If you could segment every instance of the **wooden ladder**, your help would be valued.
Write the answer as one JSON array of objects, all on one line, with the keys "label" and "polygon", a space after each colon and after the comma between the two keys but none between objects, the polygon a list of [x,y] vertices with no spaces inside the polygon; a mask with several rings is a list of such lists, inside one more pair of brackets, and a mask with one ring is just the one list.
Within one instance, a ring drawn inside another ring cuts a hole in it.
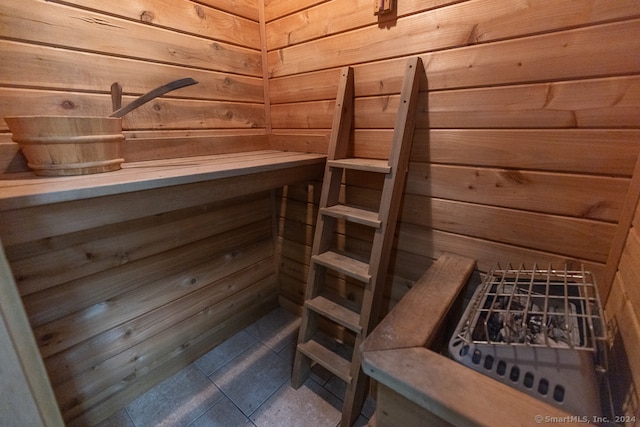
[{"label": "wooden ladder", "polygon": [[[401,202],[411,149],[422,64],[419,57],[408,60],[406,67],[389,159],[385,160],[356,158],[347,158],[354,112],[354,75],[352,67],[342,68],[320,201],[299,335],[292,376],[292,386],[297,389],[302,385],[308,376],[313,362],[318,363],[347,383],[341,422],[341,426],[351,426],[358,416],[366,394],[367,378],[362,371],[359,348],[363,340],[375,326],[378,320],[389,260],[393,244],[396,224]],[[384,174],[384,180],[378,212],[339,203],[339,194],[345,170],[356,170]],[[369,260],[361,260],[332,248],[338,220],[352,222],[374,228],[374,235]],[[313,339],[318,331],[318,321],[322,317],[355,332],[355,347],[350,361],[342,357]],[[324,286],[327,269],[343,274],[365,284],[361,307],[355,307],[345,299],[331,294]]]}]

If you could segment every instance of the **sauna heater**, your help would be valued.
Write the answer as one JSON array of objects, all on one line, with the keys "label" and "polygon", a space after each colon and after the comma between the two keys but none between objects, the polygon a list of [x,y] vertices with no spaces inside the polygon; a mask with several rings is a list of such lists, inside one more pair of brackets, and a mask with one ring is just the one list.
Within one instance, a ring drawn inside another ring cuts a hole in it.
[{"label": "sauna heater", "polygon": [[600,376],[606,369],[607,336],[602,307],[593,275],[583,270],[571,271],[566,268],[558,270],[552,268],[540,269],[535,266],[531,269],[519,268],[496,269],[490,272],[476,290],[456,328],[449,343],[450,356],[464,365],[575,415],[586,416],[601,415]]}]

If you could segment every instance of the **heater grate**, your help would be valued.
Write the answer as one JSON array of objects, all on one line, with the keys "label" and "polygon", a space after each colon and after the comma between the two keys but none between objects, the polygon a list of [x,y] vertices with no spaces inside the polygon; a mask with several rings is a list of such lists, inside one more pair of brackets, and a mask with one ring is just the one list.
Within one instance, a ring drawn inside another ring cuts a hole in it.
[{"label": "heater grate", "polygon": [[475,326],[466,328],[460,338],[465,341],[478,343],[570,348],[578,350],[596,351],[599,346],[598,342],[606,340],[601,304],[593,276],[590,272],[532,268],[531,270],[523,269],[493,270],[483,282],[478,297],[474,301],[466,323]]},{"label": "heater grate", "polygon": [[488,274],[476,290],[459,323],[448,347],[452,357],[467,366],[544,400],[578,414],[584,415],[600,406],[596,373],[606,370],[607,336],[602,307],[593,275],[583,269],[577,270],[547,268],[542,270],[536,265],[531,269],[519,268],[495,269]]}]

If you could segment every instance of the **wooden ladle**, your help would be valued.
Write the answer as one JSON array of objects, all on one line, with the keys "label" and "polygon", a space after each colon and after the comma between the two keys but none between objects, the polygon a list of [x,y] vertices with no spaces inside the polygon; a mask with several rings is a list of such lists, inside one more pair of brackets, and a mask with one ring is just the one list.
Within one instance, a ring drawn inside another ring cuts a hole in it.
[{"label": "wooden ladle", "polygon": [[180,88],[199,83],[191,78],[184,78],[182,79],[176,80],[159,87],[139,97],[129,104],[113,112],[109,117],[121,118],[126,114],[148,102],[166,93]]}]

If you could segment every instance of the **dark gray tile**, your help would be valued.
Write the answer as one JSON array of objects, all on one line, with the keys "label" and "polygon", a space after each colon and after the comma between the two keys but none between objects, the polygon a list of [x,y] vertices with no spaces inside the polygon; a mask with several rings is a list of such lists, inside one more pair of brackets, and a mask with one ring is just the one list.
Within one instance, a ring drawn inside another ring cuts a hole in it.
[{"label": "dark gray tile", "polygon": [[188,426],[190,427],[252,427],[255,425],[226,397],[225,397],[219,401],[204,414]]},{"label": "dark gray tile", "polygon": [[297,336],[300,323],[300,318],[297,316],[282,308],[277,308],[249,326],[245,330],[268,347],[277,352],[281,350],[284,346],[293,341],[297,340]]},{"label": "dark gray tile", "polygon": [[244,331],[240,331],[197,360],[195,362],[198,367],[208,376],[230,361],[249,347],[257,342],[256,338]]},{"label": "dark gray tile", "polygon": [[369,419],[368,419],[362,415],[359,415],[359,416],[354,423],[352,427],[367,427],[369,424]]},{"label": "dark gray tile", "polygon": [[369,395],[364,402],[361,414],[368,419],[370,419],[373,415],[375,413],[375,409],[376,405],[375,400]]},{"label": "dark gray tile", "polygon": [[254,412],[264,401],[284,383],[289,382],[291,367],[286,361],[264,345],[255,343],[226,365],[212,374],[210,378],[235,405],[247,416]]},{"label": "dark gray tile", "polygon": [[124,408],[123,408],[96,426],[98,427],[135,427],[134,423],[133,423],[128,414]]},{"label": "dark gray tile", "polygon": [[324,388],[338,398],[344,400],[345,395],[347,386],[345,381],[336,376],[332,374],[328,381],[324,384]]},{"label": "dark gray tile", "polygon": [[333,375],[332,373],[325,368],[319,364],[314,364],[311,368],[311,372],[309,377],[321,385],[325,385]]},{"label": "dark gray tile", "polygon": [[[345,382],[335,375],[331,374],[331,378],[323,385],[324,389],[328,391],[335,396],[344,402],[347,386],[346,382]],[[369,395],[365,400],[361,409],[361,414],[367,419],[371,417],[375,411],[375,401]]]},{"label": "dark gray tile", "polygon": [[139,397],[126,407],[129,414],[137,427],[165,426],[178,427],[187,425],[197,418],[223,397],[220,391],[196,366],[192,364]]},{"label": "dark gray tile", "polygon": [[335,426],[340,421],[342,406],[342,402],[324,389],[313,380],[309,379],[296,391],[287,383],[282,385],[275,394],[268,399],[250,418],[257,427],[296,427],[300,426],[315,427]]},{"label": "dark gray tile", "polygon": [[288,363],[292,365],[293,365],[293,362],[295,354],[297,343],[297,339],[294,339],[294,340],[284,345],[282,349],[278,351],[278,354]]}]

